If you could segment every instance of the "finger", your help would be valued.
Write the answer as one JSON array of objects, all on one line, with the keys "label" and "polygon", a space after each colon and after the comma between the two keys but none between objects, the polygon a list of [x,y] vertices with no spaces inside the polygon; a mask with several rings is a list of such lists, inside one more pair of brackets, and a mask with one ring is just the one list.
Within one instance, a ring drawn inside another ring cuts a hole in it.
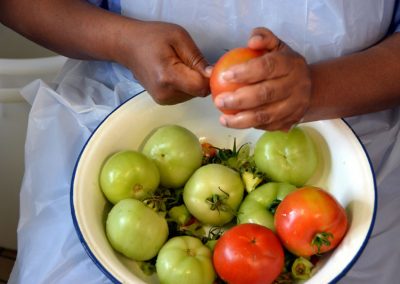
[{"label": "finger", "polygon": [[148,84],[147,89],[157,103],[164,105],[177,103],[185,101],[194,97],[203,97],[209,95],[209,85],[208,78],[203,77],[200,73],[188,67],[176,58],[173,59],[163,66],[159,66],[153,70],[151,84]]},{"label": "finger", "polygon": [[207,96],[210,92],[209,87],[209,79],[205,77],[200,73],[196,70],[190,68],[184,63],[180,62],[171,66],[169,69],[169,80],[168,84],[174,87],[175,90],[185,93],[193,97],[203,97]]},{"label": "finger", "polygon": [[275,103],[274,103],[258,108],[247,111],[240,112],[234,115],[221,115],[220,120],[221,124],[227,127],[240,129],[251,128],[265,127],[269,125],[273,125],[277,123],[281,123],[282,125],[291,123],[292,120],[296,122],[300,120],[303,114],[302,114],[301,110],[292,111],[293,107],[286,103],[286,101],[280,101]]},{"label": "finger", "polygon": [[214,67],[210,65],[211,66],[207,66],[205,69],[205,75],[208,79],[209,78],[211,77],[212,71]]},{"label": "finger", "polygon": [[263,81],[259,83],[245,86],[239,89],[234,92],[222,93],[215,98],[214,102],[217,107],[225,109],[241,110],[242,109],[250,109],[258,107],[265,104],[269,104],[287,98],[289,94],[287,84],[285,84],[285,80],[273,79],[274,80]]},{"label": "finger", "polygon": [[161,105],[172,105],[183,102],[187,101],[193,98],[194,97],[185,93],[174,90],[174,91],[169,92],[164,91],[164,93],[154,92],[150,90],[148,90],[149,93],[152,97],[155,102]]},{"label": "finger", "polygon": [[289,132],[293,127],[297,125],[297,122],[294,120],[290,119],[286,120],[284,119],[279,121],[270,123],[271,124],[262,125],[254,128],[256,128],[257,129],[271,131],[277,131],[277,130],[285,132]]},{"label": "finger", "polygon": [[204,57],[199,49],[192,39],[190,35],[186,31],[182,31],[183,34],[173,47],[176,53],[178,58],[180,58],[183,63],[188,67],[195,70],[201,74],[206,77],[208,73],[206,69],[210,65]]},{"label": "finger", "polygon": [[259,27],[254,29],[253,30],[250,37],[248,41],[248,47],[252,49],[265,50],[265,49],[270,51],[278,49],[281,44],[280,40],[273,32],[266,28],[263,27]]},{"label": "finger", "polygon": [[271,52],[257,58],[254,58],[244,63],[233,66],[222,74],[222,78],[228,82],[251,84],[259,82],[265,80],[279,78],[288,75],[292,67],[292,61],[293,59],[291,54],[284,53],[280,52]]}]

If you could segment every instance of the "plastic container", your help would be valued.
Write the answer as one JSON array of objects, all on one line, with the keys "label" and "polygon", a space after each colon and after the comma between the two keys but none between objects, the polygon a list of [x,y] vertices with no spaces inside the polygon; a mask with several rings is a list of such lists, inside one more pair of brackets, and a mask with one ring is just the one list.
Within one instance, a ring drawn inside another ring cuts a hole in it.
[{"label": "plastic container", "polygon": [[42,79],[47,82],[51,82],[67,59],[58,55],[28,40],[4,26],[0,24],[0,226],[1,230],[0,239],[0,247],[4,247],[13,249],[17,249],[17,241],[16,234],[19,212],[19,195],[20,187],[24,171],[24,146],[30,105],[20,96],[19,89],[36,79]]}]

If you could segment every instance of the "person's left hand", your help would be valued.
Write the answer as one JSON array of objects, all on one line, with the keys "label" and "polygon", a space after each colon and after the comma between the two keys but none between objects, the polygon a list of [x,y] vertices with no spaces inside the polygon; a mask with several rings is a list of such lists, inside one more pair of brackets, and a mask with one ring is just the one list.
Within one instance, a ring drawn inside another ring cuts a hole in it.
[{"label": "person's left hand", "polygon": [[262,56],[251,60],[245,63],[233,66],[222,74],[223,79],[229,82],[243,83],[247,85],[233,92],[228,92],[218,95],[214,103],[219,107],[242,110],[234,115],[222,114],[219,121],[224,125],[231,128],[255,128],[269,130],[289,130],[292,126],[301,121],[309,106],[311,98],[311,89],[312,85],[308,65],[303,57],[294,51],[266,28],[255,28],[248,42],[248,48],[268,51]]}]

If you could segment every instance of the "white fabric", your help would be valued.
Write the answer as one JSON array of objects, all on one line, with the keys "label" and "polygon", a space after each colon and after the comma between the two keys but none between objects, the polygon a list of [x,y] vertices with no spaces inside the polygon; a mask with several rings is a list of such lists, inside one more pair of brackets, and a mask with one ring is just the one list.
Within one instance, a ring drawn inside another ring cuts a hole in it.
[{"label": "white fabric", "polygon": [[[101,283],[109,281],[89,258],[80,244],[72,223],[69,202],[69,193],[72,173],[76,159],[87,138],[106,115],[121,103],[141,90],[141,86],[134,81],[129,71],[115,64],[103,62],[87,62],[70,60],[52,87],[36,80],[23,90],[23,95],[32,105],[26,142],[26,170],[21,191],[21,214],[18,231],[18,254],[17,261],[11,276],[10,283]],[[304,1],[282,0],[250,1],[167,1],[155,0],[139,1],[128,0],[120,2],[123,14],[145,20],[162,20],[181,24],[188,30],[211,63],[222,54],[224,50],[245,44],[251,29],[257,26],[267,26],[311,62],[337,56],[365,48],[383,37],[391,19],[394,0],[360,0]],[[351,118],[350,122],[367,147],[377,172],[379,192],[379,208],[375,227],[370,241],[363,254],[341,283],[398,283],[397,269],[400,258],[400,249],[397,238],[400,233],[400,192],[397,188],[400,181],[399,109],[394,109],[378,113]]]},{"label": "white fabric", "polygon": [[203,0],[197,1],[169,0],[167,5],[164,0],[149,0],[145,1],[123,0],[121,4],[122,15],[143,20],[158,20],[177,23],[186,28],[205,55],[212,63],[227,50],[241,45],[245,45],[252,28],[260,26],[267,27],[298,52],[302,54],[311,62],[341,55],[370,46],[385,34],[392,17],[394,0],[362,0],[304,1],[282,0],[223,1]]}]

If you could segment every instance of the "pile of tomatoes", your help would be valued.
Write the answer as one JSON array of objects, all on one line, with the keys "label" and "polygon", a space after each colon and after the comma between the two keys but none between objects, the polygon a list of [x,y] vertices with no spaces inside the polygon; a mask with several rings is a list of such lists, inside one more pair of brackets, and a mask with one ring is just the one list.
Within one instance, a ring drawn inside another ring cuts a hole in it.
[{"label": "pile of tomatoes", "polygon": [[115,250],[140,264],[146,274],[156,273],[161,283],[257,283],[290,282],[311,277],[313,267],[318,256],[336,247],[345,235],[347,228],[347,218],[344,208],[325,190],[305,184],[318,167],[318,154],[312,141],[305,131],[297,127],[288,132],[265,132],[256,143],[253,149],[246,143],[237,148],[236,140],[231,148],[219,148],[199,139],[190,130],[178,125],[164,125],[154,130],[144,139],[140,149],[121,151],[112,155],[105,161],[100,174],[100,186],[105,196],[113,205],[108,215],[105,228],[108,240]]}]

